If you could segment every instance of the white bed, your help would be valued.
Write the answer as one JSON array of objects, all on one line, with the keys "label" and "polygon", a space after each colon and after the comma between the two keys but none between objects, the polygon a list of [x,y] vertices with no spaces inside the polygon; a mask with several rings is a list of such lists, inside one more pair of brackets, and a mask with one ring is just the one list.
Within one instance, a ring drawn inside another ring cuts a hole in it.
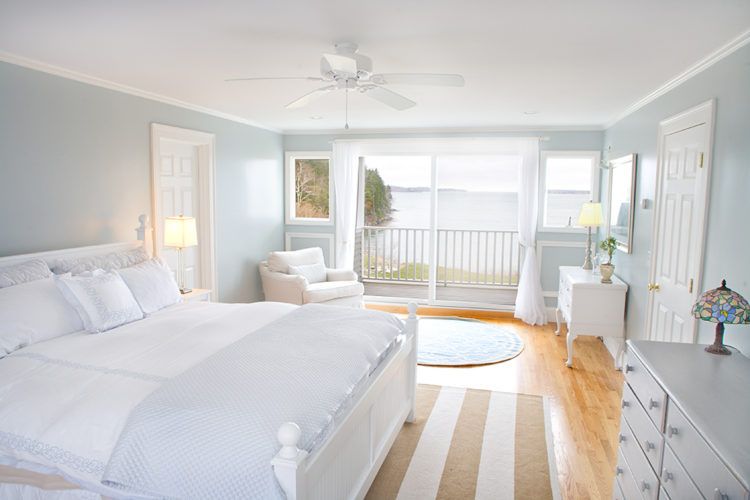
[{"label": "white bed", "polygon": [[[24,347],[0,359],[0,479],[0,494],[62,498],[134,497],[101,483],[103,471],[132,409],[157,388],[221,350],[295,310],[297,306],[273,303],[237,304],[197,303],[177,303],[139,320],[96,335],[80,331]],[[279,422],[279,451],[266,458],[287,498],[305,499],[363,498],[404,421],[414,419],[416,352],[416,307],[411,304],[406,329],[356,396],[356,401],[341,417],[326,438],[311,454],[297,448],[299,432],[295,424]],[[68,258],[134,248],[137,242],[0,258],[0,267],[37,257],[49,262],[64,256]]]}]

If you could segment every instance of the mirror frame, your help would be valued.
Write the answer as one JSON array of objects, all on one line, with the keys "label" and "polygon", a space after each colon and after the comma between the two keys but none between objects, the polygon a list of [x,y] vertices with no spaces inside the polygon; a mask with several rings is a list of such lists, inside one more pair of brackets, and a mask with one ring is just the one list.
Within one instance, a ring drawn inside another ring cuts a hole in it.
[{"label": "mirror frame", "polygon": [[[618,249],[626,253],[632,253],[632,249],[636,184],[637,154],[629,154],[610,161],[610,165],[608,179],[608,198],[607,221],[607,236],[615,236]],[[630,203],[628,211],[627,231],[627,235],[624,239],[621,235],[612,234],[612,221],[619,219],[619,207],[617,215],[612,212],[615,208],[612,204],[612,187],[617,172],[617,182],[629,182],[628,190],[630,197]]]}]

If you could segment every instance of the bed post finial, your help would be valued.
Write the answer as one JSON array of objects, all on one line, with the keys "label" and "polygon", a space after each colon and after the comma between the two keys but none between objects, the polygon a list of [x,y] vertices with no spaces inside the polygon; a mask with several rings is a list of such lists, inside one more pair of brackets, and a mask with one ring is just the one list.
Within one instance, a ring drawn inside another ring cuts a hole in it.
[{"label": "bed post finial", "polygon": [[418,326],[418,320],[416,313],[418,309],[418,305],[414,302],[407,303],[407,309],[409,313],[406,322],[407,331],[409,335],[413,337],[413,347],[410,354],[409,373],[409,390],[411,402],[411,408],[406,420],[408,422],[415,422],[416,406],[416,391],[417,385],[416,370],[417,366]]},{"label": "bed post finial", "polygon": [[281,450],[277,454],[271,461],[277,480],[284,491],[288,500],[304,500],[304,463],[308,454],[305,450],[300,450],[297,446],[301,436],[301,430],[299,426],[292,422],[282,423],[279,429],[277,435],[278,440],[282,446]]},{"label": "bed post finial", "polygon": [[141,214],[138,218],[140,225],[135,230],[137,234],[137,240],[141,241],[144,247],[149,254],[152,255],[153,243],[153,239],[152,228],[149,223],[151,218],[145,214]]}]

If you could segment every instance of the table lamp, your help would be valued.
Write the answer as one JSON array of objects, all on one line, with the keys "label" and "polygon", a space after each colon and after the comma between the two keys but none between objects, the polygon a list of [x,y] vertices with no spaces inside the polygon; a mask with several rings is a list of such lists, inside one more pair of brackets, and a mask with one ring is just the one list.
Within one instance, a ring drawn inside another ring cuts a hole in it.
[{"label": "table lamp", "polygon": [[603,226],[604,223],[601,204],[599,203],[590,202],[583,203],[577,223],[578,226],[587,227],[587,239],[585,260],[582,268],[586,270],[591,270],[593,267],[591,260],[591,227],[596,227]]},{"label": "table lamp", "polygon": [[192,290],[185,287],[184,266],[184,256],[183,252],[185,248],[197,245],[197,236],[196,221],[194,217],[185,217],[181,215],[179,216],[166,218],[164,226],[164,247],[177,248],[178,262],[178,285],[182,294],[190,293]]},{"label": "table lamp", "polygon": [[717,323],[714,343],[706,347],[705,351],[715,354],[728,355],[732,353],[723,345],[724,323],[735,324],[750,323],[750,304],[739,294],[726,287],[726,280],[722,280],[722,285],[717,288],[704,292],[692,308],[693,316],[702,320]]}]

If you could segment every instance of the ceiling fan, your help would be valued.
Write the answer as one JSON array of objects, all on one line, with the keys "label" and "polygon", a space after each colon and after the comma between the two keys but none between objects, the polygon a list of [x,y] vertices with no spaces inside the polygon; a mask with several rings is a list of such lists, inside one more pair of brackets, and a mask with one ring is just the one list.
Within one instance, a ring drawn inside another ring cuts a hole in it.
[{"label": "ceiling fan", "polygon": [[[386,85],[419,85],[460,87],[464,85],[463,76],[456,74],[403,73],[372,73],[372,62],[370,58],[357,52],[358,45],[351,42],[335,43],[335,53],[324,53],[320,62],[321,77],[267,77],[233,78],[225,81],[282,80],[300,80],[319,81],[329,83],[288,103],[285,107],[289,109],[300,108],[314,100],[334,90],[356,90],[399,111],[414,107],[416,103],[404,96],[384,87]],[[348,115],[348,92],[347,93],[347,113]]]}]

